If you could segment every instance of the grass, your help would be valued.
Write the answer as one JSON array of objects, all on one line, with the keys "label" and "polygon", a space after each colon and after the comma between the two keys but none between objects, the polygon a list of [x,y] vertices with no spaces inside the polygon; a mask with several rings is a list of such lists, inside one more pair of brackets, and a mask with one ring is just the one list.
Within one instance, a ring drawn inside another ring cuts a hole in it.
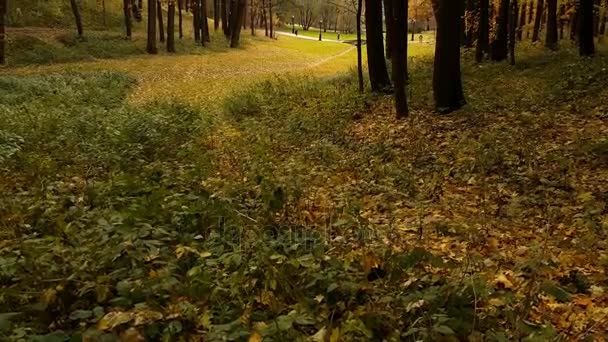
[{"label": "grass", "polygon": [[[329,30],[323,33],[323,38],[331,40],[338,40],[338,33],[340,36],[340,40],[344,41],[345,40],[356,40],[357,38],[356,34],[335,32]],[[314,28],[310,28],[309,30],[303,30],[301,26],[296,25],[296,29],[298,30],[298,34],[304,36],[315,38],[319,38],[319,30]],[[283,26],[281,27],[277,27],[278,31],[290,33],[292,32],[291,26]],[[365,35],[362,35],[362,39],[365,39]]]},{"label": "grass", "polygon": [[604,270],[608,261],[598,251],[606,250],[607,119],[605,103],[608,60],[603,47],[596,58],[581,60],[571,48],[551,53],[525,43],[519,47],[516,67],[501,63],[472,64],[466,52],[462,69],[469,107],[446,118],[432,114],[432,45],[410,44],[410,119],[396,122],[390,96],[359,95],[353,70],[355,51],[350,46],[282,37],[277,41],[247,37],[243,49],[212,48],[187,54],[151,56],[141,55],[62,64],[3,68],[0,83],[0,181],[0,205],[0,313],[0,339],[123,339],[177,340],[204,336],[205,340],[296,340],[314,336],[352,341],[376,339],[439,340],[477,338],[491,340],[592,338],[605,332],[607,292]]}]

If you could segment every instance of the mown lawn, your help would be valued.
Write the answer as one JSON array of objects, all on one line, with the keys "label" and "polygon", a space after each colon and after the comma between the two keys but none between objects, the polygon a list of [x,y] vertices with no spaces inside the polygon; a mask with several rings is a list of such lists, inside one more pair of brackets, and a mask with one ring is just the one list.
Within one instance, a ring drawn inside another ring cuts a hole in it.
[{"label": "mown lawn", "polygon": [[286,38],[271,41],[261,37],[248,39],[242,49],[154,56],[141,55],[92,61],[2,69],[0,80],[0,264],[0,339],[106,340],[249,340],[288,341],[314,336],[319,340],[450,340],[583,339],[607,333],[608,308],[606,241],[608,188],[607,59],[603,48],[596,58],[582,61],[570,48],[552,54],[528,45],[521,47],[518,65],[463,63],[468,108],[445,118],[432,113],[432,45],[410,45],[410,119],[394,121],[391,96],[358,95],[354,72],[355,51],[350,46]]}]

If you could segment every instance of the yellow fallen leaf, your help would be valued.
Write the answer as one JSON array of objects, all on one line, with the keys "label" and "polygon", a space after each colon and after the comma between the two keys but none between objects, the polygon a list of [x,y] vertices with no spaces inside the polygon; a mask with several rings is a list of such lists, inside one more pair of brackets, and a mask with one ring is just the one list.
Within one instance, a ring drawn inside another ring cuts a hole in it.
[{"label": "yellow fallen leaf", "polygon": [[123,312],[109,312],[98,322],[97,327],[100,330],[110,330],[116,327],[129,322],[133,319],[131,313]]},{"label": "yellow fallen leaf", "polygon": [[504,273],[500,273],[495,279],[494,283],[496,287],[507,289],[511,289],[513,288],[513,284],[507,277]]}]

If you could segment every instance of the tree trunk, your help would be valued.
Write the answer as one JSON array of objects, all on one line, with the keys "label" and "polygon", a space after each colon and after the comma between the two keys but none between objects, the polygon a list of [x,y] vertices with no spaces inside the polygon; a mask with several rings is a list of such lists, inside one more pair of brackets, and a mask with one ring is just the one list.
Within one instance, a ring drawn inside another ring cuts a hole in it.
[{"label": "tree trunk", "polygon": [[449,113],[459,109],[466,104],[463,93],[460,66],[460,50],[459,37],[460,17],[462,2],[461,0],[433,0],[433,7],[437,23],[436,43],[433,78],[433,90],[436,109],[441,113]]},{"label": "tree trunk", "polygon": [[580,6],[575,2],[575,7],[574,11],[571,15],[570,22],[570,38],[571,40],[576,42],[578,39],[579,22],[580,14],[579,16],[580,10]]},{"label": "tree trunk", "polygon": [[164,25],[163,20],[162,9],[162,5],[160,0],[158,0],[157,3],[157,12],[159,28],[159,34],[160,42],[163,43],[165,42]]},{"label": "tree trunk", "polygon": [[171,53],[175,52],[175,2],[180,0],[168,0],[168,6],[167,29],[167,52]]},{"label": "tree trunk", "polygon": [[183,37],[183,21],[182,12],[183,6],[182,4],[184,0],[177,0],[178,8],[178,22],[179,38],[182,39]]},{"label": "tree trunk", "polygon": [[254,36],[256,35],[255,24],[255,19],[257,12],[254,8],[253,3],[250,6],[250,23],[251,35]]},{"label": "tree trunk", "polygon": [[557,39],[562,40],[564,37],[564,20],[563,18],[566,12],[566,9],[564,4],[562,4],[559,9],[558,17],[559,33],[559,38]]},{"label": "tree trunk", "polygon": [[472,0],[466,0],[466,9],[463,22],[466,24],[466,34],[464,46],[467,48],[472,48],[475,40],[476,27],[475,18],[475,11],[476,13],[475,2]]},{"label": "tree trunk", "polygon": [[246,0],[233,0],[233,7],[231,8],[230,25],[231,36],[230,45],[231,48],[236,48],[239,46],[240,42],[241,25],[245,12]]},{"label": "tree trunk", "polygon": [[546,37],[545,45],[548,49],[553,50],[557,50],[558,46],[557,10],[557,0],[547,0],[548,10],[548,17]]},{"label": "tree trunk", "polygon": [[200,13],[201,11],[200,19],[202,39],[206,42],[210,42],[210,33],[207,14],[207,0],[201,0],[201,4]]},{"label": "tree trunk", "polygon": [[272,9],[273,9],[273,0],[269,0],[269,19],[270,37],[273,38],[274,38],[274,21]]},{"label": "tree trunk", "polygon": [[200,26],[201,28],[200,21],[200,20],[199,0],[192,0],[193,25],[194,36],[195,42],[200,42],[201,38],[200,33]]},{"label": "tree trunk", "polygon": [[534,17],[533,16],[534,4],[534,0],[531,0],[529,4],[529,10],[527,24],[528,22],[528,27],[526,31],[526,39],[529,39],[530,37],[530,26],[533,22]]},{"label": "tree trunk", "polygon": [[130,0],[124,0],[123,3],[123,8],[125,23],[126,33],[126,37],[130,39],[132,35],[131,16],[131,10],[132,12],[131,5],[132,1]]},{"label": "tree trunk", "polygon": [[394,19],[393,10],[394,3],[393,5],[393,0],[384,0],[384,11],[386,27],[386,59],[392,59],[392,53],[394,41],[393,34],[393,23]]},{"label": "tree trunk", "polygon": [[511,6],[510,10],[509,19],[509,46],[510,64],[515,66],[515,55],[516,33],[518,25],[517,23],[518,13],[518,0],[511,0],[510,6]]},{"label": "tree trunk", "polygon": [[229,5],[231,0],[219,0],[221,9],[220,11],[221,13],[222,29],[226,38],[230,38],[231,34],[230,35],[229,21],[228,19],[231,5],[230,7]]},{"label": "tree trunk", "polygon": [[362,33],[361,26],[362,6],[362,2],[365,0],[358,0],[358,4],[356,18],[357,42],[357,50],[358,72],[358,78],[359,92],[362,93],[364,92],[363,74],[362,57],[362,38],[361,40]]},{"label": "tree trunk", "polygon": [[368,69],[372,92],[377,92],[384,91],[391,86],[390,80],[388,74],[384,52],[383,33],[382,3],[377,0],[365,0],[365,13],[366,33],[367,47]]},{"label": "tree trunk", "polygon": [[479,0],[479,6],[478,37],[476,49],[475,59],[478,63],[482,62],[484,55],[488,52],[489,48],[489,0]]},{"label": "tree trunk", "polygon": [[6,16],[8,8],[7,0],[0,0],[0,65],[6,64],[6,60],[5,49],[7,39],[6,36]]},{"label": "tree trunk", "polygon": [[268,37],[269,35],[269,28],[267,15],[266,6],[265,0],[262,0],[262,12],[264,25],[265,31],[265,36]]},{"label": "tree trunk", "polygon": [[600,19],[599,16],[600,13],[599,8],[601,5],[600,0],[594,0],[594,5],[593,24],[593,33],[594,37],[597,37],[599,32]]},{"label": "tree trunk", "polygon": [[539,36],[542,18],[542,14],[544,6],[544,0],[538,0],[535,15],[534,27],[533,29],[532,42],[535,42],[539,40]]},{"label": "tree trunk", "polygon": [[407,43],[406,39],[408,26],[407,20],[408,6],[408,0],[392,0],[392,13],[394,14],[391,21],[387,21],[387,30],[389,25],[393,33],[391,36],[394,56],[392,60],[392,74],[394,85],[394,91],[395,105],[397,120],[408,116],[407,94],[406,90],[407,70]]},{"label": "tree trunk", "polygon": [[521,7],[521,12],[519,18],[519,22],[517,30],[517,39],[522,42],[523,35],[523,31],[526,24],[526,16],[527,4],[524,2]]},{"label": "tree trunk", "polygon": [[222,0],[213,0],[214,12],[214,31],[216,31],[219,29],[220,21],[220,1]]},{"label": "tree trunk", "polygon": [[595,53],[595,49],[593,35],[593,16],[594,4],[593,0],[580,0],[579,17],[579,52],[581,56],[591,56]]},{"label": "tree trunk", "polygon": [[495,61],[501,61],[507,59],[508,49],[508,33],[510,5],[510,0],[500,0],[500,4],[499,11],[497,18],[497,22],[496,35],[495,39],[492,43],[491,50],[491,59]]},{"label": "tree trunk", "polygon": [[607,20],[606,9],[604,9],[604,13],[603,13],[599,30],[599,34],[600,36],[604,36],[606,31],[606,24]]},{"label": "tree trunk", "polygon": [[147,52],[150,54],[157,54],[158,52],[156,42],[156,20],[157,0],[148,0],[148,17],[147,40]]},{"label": "tree trunk", "polygon": [[78,34],[81,38],[83,35],[83,28],[82,21],[78,6],[76,0],[70,0],[71,8],[74,16]]}]

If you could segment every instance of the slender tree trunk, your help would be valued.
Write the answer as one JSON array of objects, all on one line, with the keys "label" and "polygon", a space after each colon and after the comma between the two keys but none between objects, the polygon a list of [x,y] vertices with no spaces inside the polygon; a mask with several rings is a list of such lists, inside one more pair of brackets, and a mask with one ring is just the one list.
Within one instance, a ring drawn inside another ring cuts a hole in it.
[{"label": "slender tree trunk", "polygon": [[575,7],[570,19],[570,39],[573,41],[578,42],[579,21],[580,15],[580,7],[576,1],[575,3]]},{"label": "slender tree trunk", "polygon": [[489,0],[479,0],[479,14],[478,26],[479,24],[478,33],[478,38],[477,42],[475,58],[478,63],[482,62],[484,56],[489,50]]},{"label": "slender tree trunk", "polygon": [[510,6],[511,6],[510,10],[509,21],[509,46],[510,64],[515,66],[515,55],[516,33],[518,25],[517,23],[518,13],[518,0],[511,0]]},{"label": "slender tree trunk", "polygon": [[182,18],[183,2],[185,0],[177,0],[178,8],[178,22],[179,38],[182,39],[183,37],[183,16]]},{"label": "slender tree trunk", "polygon": [[162,5],[160,0],[158,0],[157,3],[157,12],[159,28],[159,34],[160,42],[163,43],[165,42],[164,25],[163,20],[162,9]]},{"label": "slender tree trunk", "polygon": [[83,35],[83,28],[82,21],[80,13],[77,2],[76,0],[70,0],[71,8],[74,16],[78,34],[81,38]]},{"label": "slender tree trunk", "polygon": [[581,56],[592,56],[595,52],[595,48],[593,36],[593,16],[594,4],[593,0],[580,0],[579,17],[579,52]]},{"label": "slender tree trunk", "polygon": [[220,0],[213,0],[214,12],[214,31],[216,31],[219,29],[220,21]]},{"label": "slender tree trunk", "polygon": [[362,35],[361,24],[362,8],[364,0],[358,0],[358,4],[356,18],[357,42],[357,50],[358,72],[358,76],[359,92],[362,93],[364,92],[363,74],[362,55],[362,41],[361,37]]},{"label": "slender tree trunk", "polygon": [[564,37],[564,20],[563,18],[566,12],[565,5],[562,4],[560,7],[559,11],[558,16],[559,34],[559,40],[562,40]]},{"label": "slender tree trunk", "polygon": [[382,3],[377,0],[365,0],[365,11],[366,33],[367,47],[368,69],[372,92],[386,91],[391,85],[385,59],[382,27],[383,23],[382,12]]},{"label": "slender tree trunk", "polygon": [[265,0],[262,0],[263,22],[264,20],[265,36],[268,37],[269,35],[269,28],[267,14],[266,8],[266,4]]},{"label": "slender tree trunk", "polygon": [[252,2],[250,5],[250,23],[251,35],[254,36],[256,35],[255,24],[256,11],[254,8],[254,6]]},{"label": "slender tree trunk", "polygon": [[131,5],[131,0],[124,0],[123,3],[123,8],[125,23],[126,33],[126,37],[130,39],[132,35],[131,18],[131,10],[132,12]]},{"label": "slender tree trunk", "polygon": [[244,17],[246,4],[246,0],[233,0],[233,6],[231,10],[230,25],[231,36],[231,40],[230,44],[231,48],[235,48],[239,46],[240,42],[241,24]]},{"label": "slender tree trunk", "polygon": [[274,21],[272,9],[273,9],[273,0],[269,0],[269,18],[270,36],[272,38],[274,38]]},{"label": "slender tree trunk", "polygon": [[528,27],[526,31],[526,39],[529,39],[530,37],[530,24],[531,26],[533,22],[533,18],[534,0],[531,0],[529,4],[529,10],[527,24],[528,22]]},{"label": "slender tree trunk", "polygon": [[7,0],[0,0],[0,65],[6,65],[6,57],[5,48],[7,39],[6,34],[6,16],[8,8]]},{"label": "slender tree trunk", "polygon": [[207,14],[207,0],[201,0],[201,16],[202,34],[202,38],[204,38],[204,41],[208,42],[212,41],[210,39],[210,33]]},{"label": "slender tree trunk", "polygon": [[501,61],[507,59],[508,49],[508,29],[510,6],[510,0],[500,0],[500,5],[497,20],[496,36],[494,41],[492,42],[491,51],[491,59],[495,61]]},{"label": "slender tree trunk", "polygon": [[604,9],[604,13],[603,13],[599,30],[599,34],[600,36],[604,36],[606,31],[606,25],[607,19],[606,10],[608,9]]},{"label": "slender tree trunk", "polygon": [[524,2],[521,7],[521,10],[519,18],[519,22],[517,30],[517,39],[522,42],[523,35],[523,31],[526,24],[527,4]]},{"label": "slender tree trunk", "polygon": [[167,52],[171,53],[175,52],[175,2],[180,0],[168,0],[168,6],[167,29]]},{"label": "slender tree trunk", "polygon": [[391,36],[394,55],[392,61],[392,74],[394,85],[394,91],[395,105],[397,120],[408,116],[407,93],[406,89],[407,71],[407,43],[406,39],[408,26],[407,20],[408,6],[408,0],[392,0],[393,14],[391,21],[387,21],[387,26],[390,26],[393,33]]},{"label": "slender tree trunk", "polygon": [[229,20],[229,14],[231,6],[229,6],[231,0],[218,0],[220,1],[221,13],[222,29],[224,33],[225,37],[229,39],[231,35],[230,33]]},{"label": "slender tree trunk", "polygon": [[535,42],[539,40],[540,28],[541,28],[542,14],[544,6],[544,0],[537,0],[537,5],[535,15],[534,27],[533,29],[532,42]]},{"label": "slender tree trunk", "polygon": [[466,0],[466,9],[463,22],[466,24],[466,35],[464,47],[468,48],[472,48],[475,40],[476,29],[476,25],[475,20],[476,15],[475,1],[471,0]]},{"label": "slender tree trunk", "polygon": [[553,50],[557,50],[558,46],[557,10],[557,0],[547,0],[548,10],[548,17],[546,37],[545,45],[548,49]]},{"label": "slender tree trunk", "polygon": [[599,32],[600,20],[599,15],[600,13],[599,8],[601,5],[600,0],[594,0],[594,5],[593,24],[593,33],[594,37],[597,37]]},{"label": "slender tree trunk", "polygon": [[462,0],[433,0],[433,6],[437,24],[437,30],[435,56],[434,64],[433,85],[434,98],[437,111],[441,113],[449,113],[459,109],[466,104],[463,93],[460,66],[460,49],[459,38],[460,16],[455,14],[461,13]]},{"label": "slender tree trunk", "polygon": [[386,28],[386,57],[391,60],[392,56],[392,53],[394,41],[393,34],[393,20],[394,22],[393,7],[394,7],[393,0],[384,0],[384,9]]},{"label": "slender tree trunk", "polygon": [[200,33],[200,15],[199,4],[199,0],[192,0],[191,6],[192,6],[193,21],[193,25],[194,35],[195,42],[200,42],[201,38]]},{"label": "slender tree trunk", "polygon": [[148,0],[148,17],[147,40],[147,52],[150,54],[157,54],[158,52],[156,42],[156,22],[157,0]]}]

